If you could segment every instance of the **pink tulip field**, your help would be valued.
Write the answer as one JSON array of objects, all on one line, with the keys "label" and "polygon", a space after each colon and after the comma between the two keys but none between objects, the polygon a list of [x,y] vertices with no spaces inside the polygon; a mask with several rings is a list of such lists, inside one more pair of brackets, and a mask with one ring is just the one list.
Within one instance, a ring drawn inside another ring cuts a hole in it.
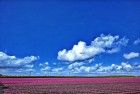
[{"label": "pink tulip field", "polygon": [[0,78],[0,94],[140,94],[140,78],[138,77],[132,77],[128,78]]}]

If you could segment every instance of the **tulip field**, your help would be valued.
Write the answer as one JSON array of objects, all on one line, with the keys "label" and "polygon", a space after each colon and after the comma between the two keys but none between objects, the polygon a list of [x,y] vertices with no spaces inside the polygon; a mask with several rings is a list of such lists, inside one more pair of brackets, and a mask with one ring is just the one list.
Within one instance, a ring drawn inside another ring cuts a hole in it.
[{"label": "tulip field", "polygon": [[140,78],[138,77],[130,77],[126,78],[0,78],[0,94],[140,94]]}]

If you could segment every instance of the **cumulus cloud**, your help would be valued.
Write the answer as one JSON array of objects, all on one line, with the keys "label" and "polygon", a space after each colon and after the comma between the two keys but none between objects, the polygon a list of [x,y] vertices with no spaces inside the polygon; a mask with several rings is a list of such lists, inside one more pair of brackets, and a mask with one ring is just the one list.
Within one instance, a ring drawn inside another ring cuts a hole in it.
[{"label": "cumulus cloud", "polygon": [[72,70],[73,69],[77,68],[85,64],[82,62],[75,62],[71,64],[68,66],[68,69]]},{"label": "cumulus cloud", "polygon": [[41,71],[51,71],[52,68],[49,66],[49,62],[44,62],[46,63],[40,63],[39,66],[41,67]]},{"label": "cumulus cloud", "polygon": [[102,64],[95,64],[95,66],[86,66],[86,63],[84,62],[75,62],[73,63],[68,66],[68,70],[73,72],[76,73],[87,72],[91,72],[97,70],[100,66]]},{"label": "cumulus cloud", "polygon": [[[94,72],[98,73],[101,72],[106,73],[104,72],[109,73],[114,72],[115,73],[130,72],[137,71],[135,70],[140,70],[140,64],[130,64],[127,62],[123,62],[119,65],[116,64],[112,64],[107,66],[103,66],[103,65],[99,63],[100,64],[96,64],[93,66],[87,66],[82,64],[82,65],[74,66],[71,68],[68,69],[74,73],[96,73]],[[77,65],[77,63],[75,64]]]},{"label": "cumulus cloud", "polygon": [[101,65],[97,64],[94,66],[80,66],[78,70],[80,72],[84,72],[88,73],[96,71],[99,67]]},{"label": "cumulus cloud", "polygon": [[102,66],[96,71],[101,72],[126,72],[132,70],[132,65],[131,65],[128,63],[123,62],[119,65],[115,64],[111,64],[110,66]]},{"label": "cumulus cloud", "polygon": [[37,60],[39,59],[39,57],[33,56],[27,56],[23,58],[17,58],[16,56],[12,56],[5,54],[7,53],[1,52],[0,53],[0,68],[15,68],[28,67],[32,68],[33,67],[32,63]]},{"label": "cumulus cloud", "polygon": [[72,49],[72,50],[67,51],[66,49],[63,50],[58,52],[58,59],[60,60],[67,61],[71,61],[84,60],[92,57],[96,55],[97,54],[102,53],[100,52],[104,52],[104,49],[96,47],[88,46],[86,46],[86,43],[81,41],[77,43],[79,44],[78,45],[74,45]]},{"label": "cumulus cloud", "polygon": [[40,69],[42,73],[43,71],[44,73],[49,72],[60,72],[64,70],[64,68],[60,67],[55,67],[50,65],[49,62],[44,62],[46,63],[41,63],[38,65],[42,68]]},{"label": "cumulus cloud", "polygon": [[130,52],[130,53],[125,54],[122,56],[126,59],[130,59],[134,58],[139,57],[139,53],[134,52]]},{"label": "cumulus cloud", "polygon": [[138,40],[135,40],[133,44],[136,45],[140,43],[140,39],[136,39]]},{"label": "cumulus cloud", "polygon": [[128,41],[129,40],[125,38],[121,38],[120,40],[119,36],[114,36],[108,35],[106,36],[102,34],[101,33],[100,37],[95,38],[91,43],[90,45],[86,45],[86,43],[82,41],[79,41],[77,45],[74,45],[72,49],[70,50],[68,50],[64,49],[58,52],[58,54],[57,59],[59,60],[66,61],[70,62],[81,61],[88,59],[90,59],[97,55],[101,53],[107,52],[108,53],[113,53],[118,52],[121,46],[123,46],[127,45]]}]

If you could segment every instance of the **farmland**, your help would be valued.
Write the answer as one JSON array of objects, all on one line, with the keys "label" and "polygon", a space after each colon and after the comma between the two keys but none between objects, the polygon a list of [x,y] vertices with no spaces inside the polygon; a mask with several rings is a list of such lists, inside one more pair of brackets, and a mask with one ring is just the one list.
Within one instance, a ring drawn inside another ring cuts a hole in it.
[{"label": "farmland", "polygon": [[127,78],[122,77],[118,78],[119,77],[113,78],[0,78],[0,93],[7,94],[140,94],[140,78],[138,77],[125,77]]}]

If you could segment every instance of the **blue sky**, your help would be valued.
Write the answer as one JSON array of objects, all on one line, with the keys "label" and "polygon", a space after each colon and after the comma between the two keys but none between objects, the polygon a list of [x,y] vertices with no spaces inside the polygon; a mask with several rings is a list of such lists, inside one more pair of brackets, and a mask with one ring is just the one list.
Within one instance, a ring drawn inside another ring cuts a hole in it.
[{"label": "blue sky", "polygon": [[45,75],[49,72],[56,72],[63,71],[66,76],[69,71],[81,75],[80,73],[85,73],[84,75],[93,72],[102,72],[109,73],[110,71],[122,73],[123,72],[134,71],[136,75],[140,70],[140,11],[140,1],[105,1],[93,1],[89,0],[85,1],[75,0],[69,1],[57,0],[59,1],[52,0],[54,1],[17,1],[1,1],[0,4],[0,67],[1,73],[6,74],[12,75],[19,74],[23,75],[27,72],[32,70],[34,75]]}]

